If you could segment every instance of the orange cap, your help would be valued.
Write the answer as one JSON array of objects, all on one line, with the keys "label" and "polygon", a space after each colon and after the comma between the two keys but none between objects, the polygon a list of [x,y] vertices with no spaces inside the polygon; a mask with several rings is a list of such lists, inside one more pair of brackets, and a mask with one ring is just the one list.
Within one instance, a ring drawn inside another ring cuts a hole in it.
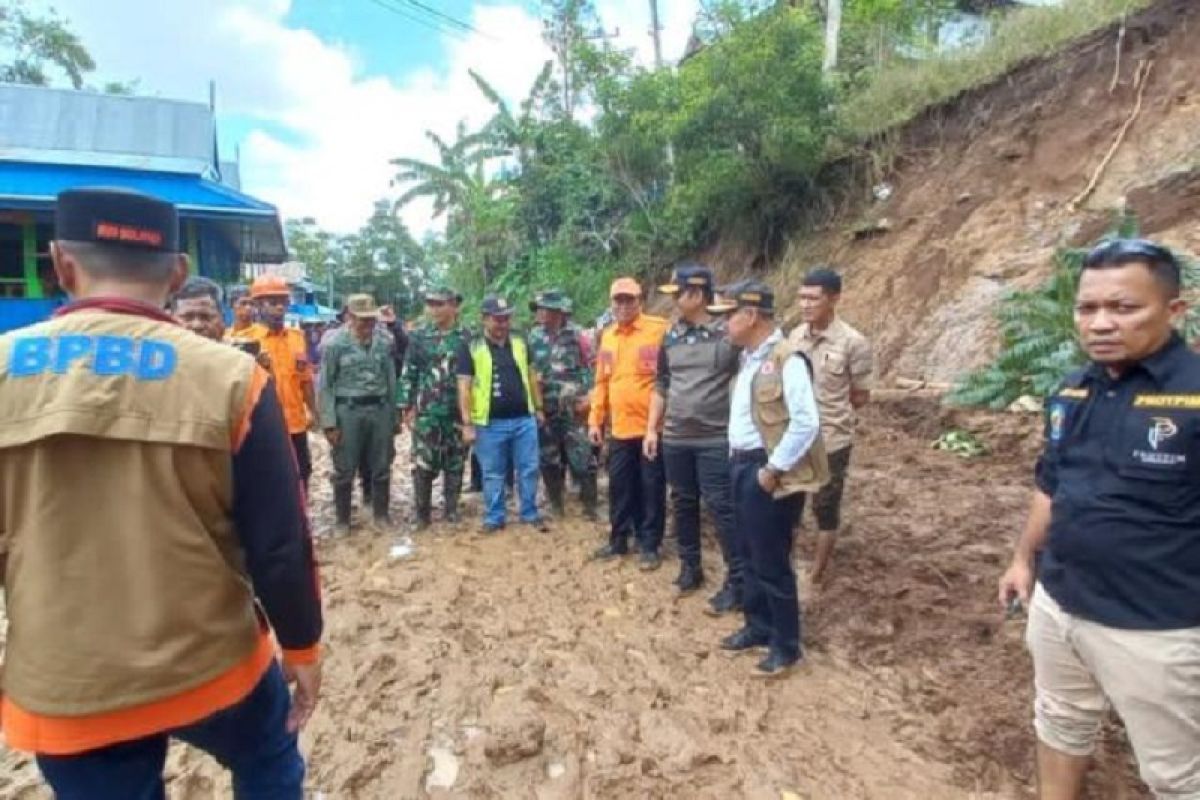
[{"label": "orange cap", "polygon": [[631,295],[637,297],[642,297],[642,289],[637,280],[631,277],[622,277],[617,279],[611,284],[610,297],[615,297],[619,295]]},{"label": "orange cap", "polygon": [[250,296],[255,299],[271,296],[290,296],[290,290],[285,279],[276,275],[263,275],[253,281],[250,291]]}]

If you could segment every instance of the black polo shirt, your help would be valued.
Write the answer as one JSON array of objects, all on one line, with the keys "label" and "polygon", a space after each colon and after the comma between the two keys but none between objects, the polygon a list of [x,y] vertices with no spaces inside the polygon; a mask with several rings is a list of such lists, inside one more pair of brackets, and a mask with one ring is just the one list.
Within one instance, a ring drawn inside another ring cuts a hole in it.
[{"label": "black polo shirt", "polygon": [[1167,346],[1114,380],[1095,363],[1071,376],[1048,401],[1044,451],[1037,468],[1037,486],[1053,499],[1051,525],[1039,575],[1043,587],[1067,612],[1114,628],[1162,630],[1200,626],[1200,358],[1175,334]]},{"label": "black polo shirt", "polygon": [[[511,336],[500,346],[483,336],[492,359],[491,398],[489,409],[489,421],[523,418],[532,414],[523,382],[513,353]],[[465,377],[474,377],[475,370],[468,340],[464,339],[457,351],[457,375]]]}]

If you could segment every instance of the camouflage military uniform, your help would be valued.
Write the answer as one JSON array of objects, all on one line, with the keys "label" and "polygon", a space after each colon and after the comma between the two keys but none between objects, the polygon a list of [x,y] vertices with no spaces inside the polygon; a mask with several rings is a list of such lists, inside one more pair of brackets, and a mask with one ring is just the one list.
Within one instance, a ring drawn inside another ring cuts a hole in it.
[{"label": "camouflage military uniform", "polygon": [[[533,366],[541,377],[546,423],[539,433],[541,458],[540,464],[549,499],[556,512],[563,513],[565,467],[569,469],[580,489],[586,515],[593,518],[596,511],[596,488],[597,458],[587,436],[586,427],[576,411],[576,401],[588,398],[592,385],[592,375],[582,346],[580,329],[567,321],[554,335],[543,326],[533,328],[528,338]],[[539,295],[535,305],[552,310],[566,312],[570,309],[569,301],[558,292],[548,291]]]},{"label": "camouflage military uniform", "polygon": [[459,425],[455,355],[460,344],[467,339],[468,333],[458,324],[444,332],[428,321],[412,331],[399,388],[398,405],[405,409],[416,409],[412,429],[412,463],[418,526],[429,522],[432,483],[439,473],[444,473],[443,489],[446,503],[446,516],[452,521],[457,518],[457,503],[461,488],[465,456]]}]

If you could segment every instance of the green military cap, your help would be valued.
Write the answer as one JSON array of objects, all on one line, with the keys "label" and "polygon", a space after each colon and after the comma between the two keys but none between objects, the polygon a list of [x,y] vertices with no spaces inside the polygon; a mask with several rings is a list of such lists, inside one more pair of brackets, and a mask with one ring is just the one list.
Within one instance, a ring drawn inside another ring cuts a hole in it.
[{"label": "green military cap", "polygon": [[558,289],[549,289],[544,291],[537,293],[534,300],[530,305],[530,310],[535,311],[540,308],[557,311],[569,312],[571,308],[571,302],[564,292]]},{"label": "green military cap", "polygon": [[461,303],[463,299],[462,295],[443,283],[432,287],[425,292],[424,298],[425,302],[433,301],[438,302],[450,302]]}]

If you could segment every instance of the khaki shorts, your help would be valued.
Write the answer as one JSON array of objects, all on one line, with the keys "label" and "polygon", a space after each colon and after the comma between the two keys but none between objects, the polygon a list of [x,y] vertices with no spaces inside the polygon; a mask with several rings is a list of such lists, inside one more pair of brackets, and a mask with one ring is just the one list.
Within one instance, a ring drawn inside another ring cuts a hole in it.
[{"label": "khaki shorts", "polygon": [[1025,639],[1033,658],[1036,685],[1035,724],[1039,740],[1056,751],[1077,756],[1091,756],[1104,714],[1111,703],[1123,721],[1139,764],[1141,777],[1160,799],[1200,800],[1200,628],[1162,631],[1123,630],[1104,626],[1068,614],[1039,585],[1031,602]]}]

